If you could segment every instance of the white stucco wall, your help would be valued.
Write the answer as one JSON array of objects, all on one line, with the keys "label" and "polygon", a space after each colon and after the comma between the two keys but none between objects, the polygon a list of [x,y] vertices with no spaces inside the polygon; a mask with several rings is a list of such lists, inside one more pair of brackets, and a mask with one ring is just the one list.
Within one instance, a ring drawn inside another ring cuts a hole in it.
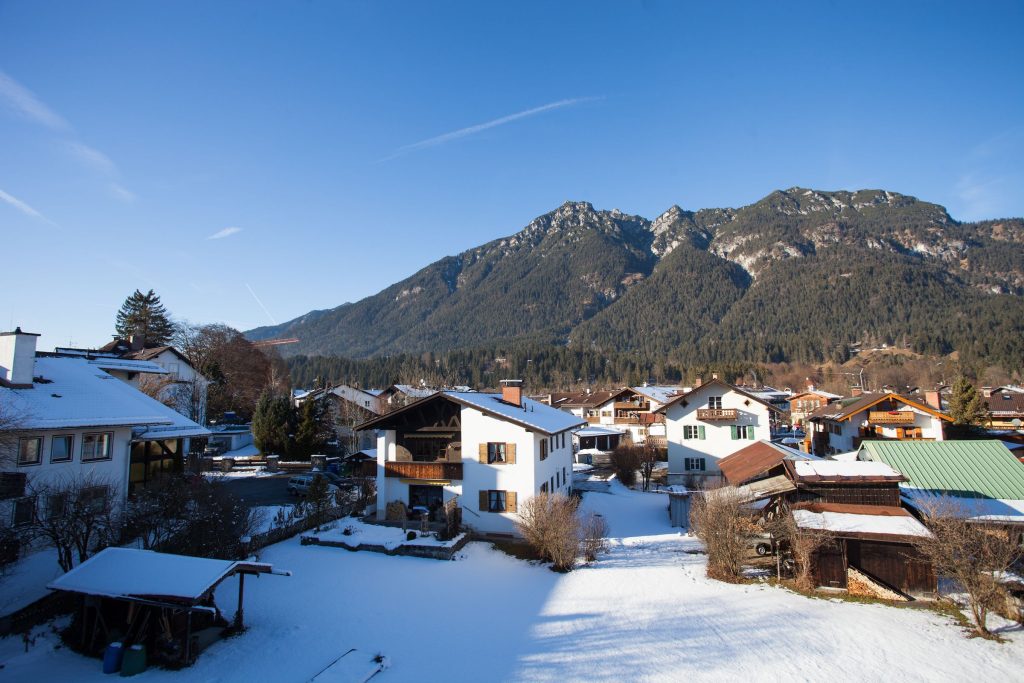
[{"label": "white stucco wall", "polygon": [[[697,390],[686,398],[687,406],[677,403],[667,408],[665,428],[668,445],[669,484],[683,483],[687,475],[720,475],[718,461],[760,439],[768,440],[770,436],[769,407],[715,383]],[[737,409],[738,415],[737,420],[724,420],[702,421],[697,419],[697,410],[708,408],[710,396],[722,396],[722,409]],[[705,457],[705,471],[686,471],[684,464],[687,457]],[[705,439],[683,439],[684,426],[704,427]],[[753,437],[732,439],[732,425],[741,425],[753,428]]]}]

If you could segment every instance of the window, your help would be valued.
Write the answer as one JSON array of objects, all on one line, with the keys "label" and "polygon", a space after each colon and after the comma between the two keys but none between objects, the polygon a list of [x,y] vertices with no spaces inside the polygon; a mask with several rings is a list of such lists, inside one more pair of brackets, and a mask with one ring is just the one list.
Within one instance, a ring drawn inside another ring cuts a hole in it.
[{"label": "window", "polygon": [[751,425],[732,425],[731,430],[732,440],[743,439],[751,440],[755,439],[755,428]]},{"label": "window", "polygon": [[705,426],[689,425],[683,425],[683,440],[700,439],[705,439]]},{"label": "window", "polygon": [[67,503],[67,493],[56,493],[47,496],[47,514],[49,519],[55,519],[64,515]]},{"label": "window", "polygon": [[566,467],[563,466],[562,471],[562,478],[563,484],[568,482],[567,481],[567,472]]},{"label": "window", "polygon": [[502,512],[506,511],[506,491],[493,490],[488,492],[488,512]]},{"label": "window", "polygon": [[92,512],[99,512],[103,510],[107,501],[108,491],[106,486],[96,486],[83,489],[80,495],[81,502],[84,508]]},{"label": "window", "polygon": [[550,490],[554,491],[555,489],[555,480],[554,476],[552,476],[549,481],[550,486]]},{"label": "window", "polygon": [[35,497],[26,497],[14,501],[13,512],[13,524],[15,527],[29,524],[33,519],[35,511],[35,507],[36,501]]},{"label": "window", "polygon": [[544,494],[548,493],[548,484],[549,483],[545,482],[540,486],[540,493]]},{"label": "window", "polygon": [[718,410],[722,409],[722,396],[711,396],[708,400],[708,405],[709,409]]},{"label": "window", "polygon": [[489,464],[496,463],[503,463],[507,461],[507,451],[505,443],[498,443],[492,442],[487,444],[487,461]]},{"label": "window", "polygon": [[688,457],[684,459],[684,468],[688,471],[705,471],[705,458],[692,458]]},{"label": "window", "polygon": [[40,464],[41,460],[42,437],[27,437],[19,439],[18,462],[18,466],[36,465]]},{"label": "window", "polygon": [[555,479],[556,487],[560,489],[562,484],[561,479],[561,473],[558,471],[556,471]]},{"label": "window", "polygon": [[542,439],[540,443],[540,460],[545,460],[548,456],[548,439]]},{"label": "window", "polygon": [[82,452],[82,461],[89,461],[110,459],[112,452],[112,433],[93,433],[83,435]]},{"label": "window", "polygon": [[59,435],[51,438],[51,449],[50,462],[62,462],[71,461],[73,454],[73,435]]}]

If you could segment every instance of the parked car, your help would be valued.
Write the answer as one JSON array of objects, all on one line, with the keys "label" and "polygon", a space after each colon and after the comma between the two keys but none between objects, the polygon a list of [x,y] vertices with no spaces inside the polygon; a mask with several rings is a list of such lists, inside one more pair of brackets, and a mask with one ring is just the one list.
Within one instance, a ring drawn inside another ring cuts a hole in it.
[{"label": "parked car", "polygon": [[339,488],[336,484],[332,482],[328,473],[320,472],[296,475],[290,478],[287,485],[288,492],[295,495],[303,496],[308,495],[310,487],[315,477],[321,477],[328,481],[328,489],[331,494],[335,493]]},{"label": "parked car", "polygon": [[759,534],[750,540],[750,547],[752,547],[759,556],[766,556],[773,553],[773,543],[770,535],[766,534]]}]

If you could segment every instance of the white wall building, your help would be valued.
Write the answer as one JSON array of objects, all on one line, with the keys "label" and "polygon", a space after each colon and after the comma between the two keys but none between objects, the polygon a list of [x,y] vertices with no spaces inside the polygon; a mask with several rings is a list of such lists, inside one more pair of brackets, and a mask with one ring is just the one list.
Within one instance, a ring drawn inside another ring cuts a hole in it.
[{"label": "white wall building", "polygon": [[759,439],[770,440],[780,412],[777,408],[717,378],[671,400],[658,410],[666,415],[666,434],[668,445],[668,484],[683,484],[692,478],[702,479],[722,476],[717,462]]},{"label": "white wall building", "polygon": [[33,486],[75,481],[87,476],[106,485],[110,494],[126,500],[131,483],[142,483],[159,471],[180,471],[183,463],[182,441],[189,437],[209,434],[206,429],[109,374],[87,358],[34,353],[37,335],[16,332],[0,334],[0,405],[13,433],[10,452],[0,454],[0,524],[19,524],[38,505],[47,505],[30,497]]},{"label": "white wall building", "polygon": [[541,492],[569,493],[572,485],[572,430],[583,424],[577,417],[522,396],[519,382],[505,381],[502,394],[441,391],[361,425],[360,429],[377,429],[377,516],[383,520],[388,503],[398,501],[430,513],[454,497],[462,509],[462,525],[485,534],[515,534],[514,523],[520,503]]},{"label": "white wall building", "polygon": [[822,407],[810,414],[807,420],[809,428],[805,440],[805,449],[817,455],[824,456],[858,450],[862,440],[880,439],[906,441],[943,441],[945,437],[944,423],[951,422],[952,418],[936,407],[893,393],[871,393],[839,400]]}]

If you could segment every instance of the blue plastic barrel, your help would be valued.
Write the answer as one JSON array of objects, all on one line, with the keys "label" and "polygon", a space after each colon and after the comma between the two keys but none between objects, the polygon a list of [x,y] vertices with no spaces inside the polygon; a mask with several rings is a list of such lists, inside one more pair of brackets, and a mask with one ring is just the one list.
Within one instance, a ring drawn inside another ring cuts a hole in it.
[{"label": "blue plastic barrel", "polygon": [[123,650],[122,643],[118,642],[114,642],[109,644],[104,652],[103,661],[103,673],[107,674],[116,673],[121,669],[123,654]]}]

